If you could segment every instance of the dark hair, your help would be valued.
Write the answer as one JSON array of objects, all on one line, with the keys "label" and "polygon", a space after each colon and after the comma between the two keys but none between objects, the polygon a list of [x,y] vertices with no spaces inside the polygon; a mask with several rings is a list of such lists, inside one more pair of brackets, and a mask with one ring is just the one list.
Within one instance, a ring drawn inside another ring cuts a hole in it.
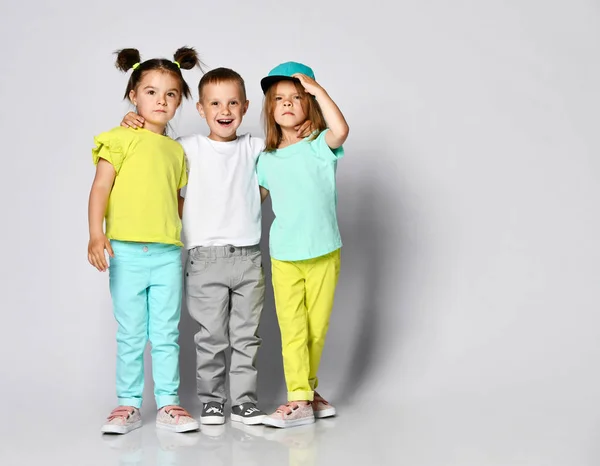
[{"label": "dark hair", "polygon": [[209,84],[217,84],[223,82],[232,81],[238,84],[242,91],[244,102],[246,99],[246,90],[244,81],[240,74],[233,70],[232,69],[220,67],[212,70],[203,75],[198,85],[199,99],[201,102],[202,98],[202,93],[205,86]]},{"label": "dark hair", "polygon": [[[273,84],[266,91],[263,103],[263,110],[262,114],[265,134],[265,152],[271,152],[277,150],[282,138],[282,131],[280,125],[276,122],[274,117],[275,101],[275,96],[277,85]],[[327,126],[322,110],[318,102],[312,95],[308,94],[298,79],[289,79],[295,86],[297,91],[302,97],[302,106],[308,121],[310,119],[314,132],[309,139],[314,140]]]},{"label": "dark hair", "polygon": [[[123,72],[127,72],[137,64],[130,77],[127,86],[124,97],[125,99],[129,98],[130,91],[135,90],[145,72],[153,70],[160,70],[171,73],[178,78],[180,82],[182,95],[187,98],[191,97],[190,88],[182,76],[181,69],[189,70],[197,66],[202,70],[203,64],[199,58],[195,49],[188,47],[182,47],[177,50],[174,55],[174,61],[166,59],[152,59],[141,62],[140,52],[137,49],[129,48],[119,50],[114,53],[118,56],[114,65]],[[179,66],[175,63],[179,63]]]}]

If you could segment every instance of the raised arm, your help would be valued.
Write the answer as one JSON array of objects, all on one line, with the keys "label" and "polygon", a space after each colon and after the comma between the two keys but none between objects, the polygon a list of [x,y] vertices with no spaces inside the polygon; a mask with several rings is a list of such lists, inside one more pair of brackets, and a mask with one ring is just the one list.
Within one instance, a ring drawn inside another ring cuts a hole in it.
[{"label": "raised arm", "polygon": [[348,125],[341,111],[322,86],[321,86],[313,79],[301,73],[297,73],[292,76],[299,79],[305,90],[316,98],[323,112],[329,130],[325,136],[325,139],[329,147],[333,149],[340,147],[346,141],[349,131]]}]

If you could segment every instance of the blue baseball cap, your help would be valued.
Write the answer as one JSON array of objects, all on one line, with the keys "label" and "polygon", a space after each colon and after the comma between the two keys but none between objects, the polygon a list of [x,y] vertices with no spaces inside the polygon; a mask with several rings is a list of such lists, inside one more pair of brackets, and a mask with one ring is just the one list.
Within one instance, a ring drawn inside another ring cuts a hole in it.
[{"label": "blue baseball cap", "polygon": [[261,86],[264,94],[266,93],[269,87],[279,81],[284,80],[293,80],[292,75],[296,73],[301,73],[306,75],[315,80],[314,71],[309,67],[303,64],[295,62],[287,62],[279,65],[272,69],[267,76],[261,80]]}]

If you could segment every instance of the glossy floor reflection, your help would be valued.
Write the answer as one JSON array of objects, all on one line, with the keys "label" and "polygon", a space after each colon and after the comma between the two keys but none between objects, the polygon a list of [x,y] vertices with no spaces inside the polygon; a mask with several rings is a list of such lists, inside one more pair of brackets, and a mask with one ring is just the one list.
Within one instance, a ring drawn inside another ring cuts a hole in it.
[{"label": "glossy floor reflection", "polygon": [[228,421],[225,426],[204,426],[199,433],[178,434],[156,429],[152,410],[143,411],[144,427],[123,436],[100,435],[100,426],[106,410],[91,405],[65,412],[62,404],[40,415],[16,416],[13,422],[0,423],[0,466],[327,466],[598,466],[600,460],[598,410],[593,406],[585,410],[573,410],[570,406],[530,400],[517,405],[513,396],[504,400],[485,396],[447,399],[395,406],[373,400],[354,405],[338,406],[340,415],[336,418],[321,420],[312,425],[280,430],[264,426],[246,426]]},{"label": "glossy floor reflection", "polygon": [[280,430],[262,426],[246,426],[235,423],[228,423],[223,426],[204,426],[199,433],[177,434],[157,429],[149,425],[123,436],[102,436],[101,440],[114,460],[111,464],[122,466],[143,466],[147,465],[166,466],[201,465],[221,466],[238,465],[252,466],[256,465],[315,466],[320,445],[335,427],[335,420],[324,420],[315,424],[291,429]]}]

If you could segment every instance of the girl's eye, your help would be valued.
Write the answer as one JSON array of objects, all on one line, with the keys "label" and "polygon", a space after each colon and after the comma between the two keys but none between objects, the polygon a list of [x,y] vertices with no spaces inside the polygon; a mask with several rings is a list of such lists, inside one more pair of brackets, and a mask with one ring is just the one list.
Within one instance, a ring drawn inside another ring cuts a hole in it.
[{"label": "girl's eye", "polygon": [[298,96],[295,96],[296,101],[297,100],[301,100],[301,96],[300,95],[296,95]]},{"label": "girl's eye", "polygon": [[274,100],[278,101],[282,100],[282,98],[278,96],[274,98],[276,99]]},{"label": "girl's eye", "polygon": [[169,95],[167,96],[171,97],[175,97],[175,93],[171,92],[167,94]]},{"label": "girl's eye", "polygon": [[149,90],[148,93],[150,95],[154,95],[155,93],[155,91],[151,90]]}]

